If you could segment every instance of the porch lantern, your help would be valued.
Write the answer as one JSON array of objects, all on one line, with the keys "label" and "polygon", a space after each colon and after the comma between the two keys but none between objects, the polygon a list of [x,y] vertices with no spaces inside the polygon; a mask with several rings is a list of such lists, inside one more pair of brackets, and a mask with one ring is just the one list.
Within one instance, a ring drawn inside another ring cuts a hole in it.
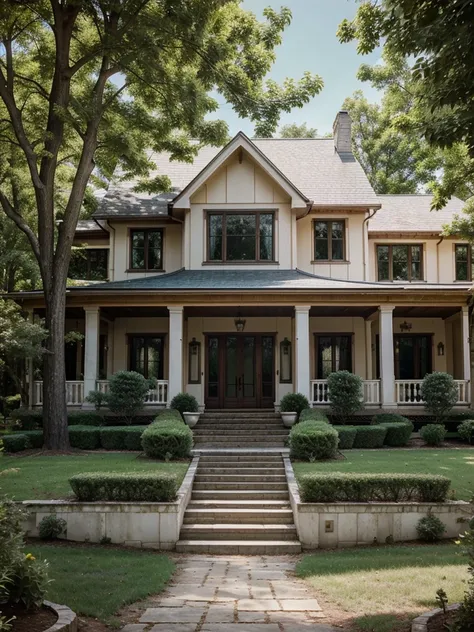
[{"label": "porch lantern", "polygon": [[194,336],[189,344],[189,362],[188,360],[189,371],[188,382],[192,384],[199,384],[201,381],[201,345]]},{"label": "porch lantern", "polygon": [[245,327],[246,321],[245,319],[241,318],[240,314],[238,317],[234,319],[234,321],[237,332],[243,332]]},{"label": "porch lantern", "polygon": [[407,322],[408,321],[404,321],[404,322],[400,324],[400,331],[403,332],[407,332],[411,331],[412,328],[412,324]]},{"label": "porch lantern", "polygon": [[291,343],[286,336],[282,342],[281,340],[280,347],[280,383],[292,383],[292,364]]},{"label": "porch lantern", "polygon": [[445,347],[443,343],[441,342],[439,342],[437,346],[438,356],[444,356],[445,354]]}]

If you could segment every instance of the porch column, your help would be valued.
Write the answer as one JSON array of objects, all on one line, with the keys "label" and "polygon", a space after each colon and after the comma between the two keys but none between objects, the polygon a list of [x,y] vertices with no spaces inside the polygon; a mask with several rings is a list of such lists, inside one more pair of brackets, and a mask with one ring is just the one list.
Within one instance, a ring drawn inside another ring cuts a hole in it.
[{"label": "porch column", "polygon": [[365,337],[366,359],[366,380],[373,380],[372,355],[372,321],[367,319],[365,322]]},{"label": "porch column", "polygon": [[168,404],[172,398],[183,390],[183,306],[168,307],[169,313],[169,360],[168,383]]},{"label": "porch column", "polygon": [[391,408],[396,407],[395,390],[394,357],[393,334],[393,314],[394,306],[388,305],[379,306],[380,340],[380,363],[381,385],[381,398],[382,408]]},{"label": "porch column", "polygon": [[98,375],[99,343],[100,319],[100,308],[96,306],[84,308],[85,314],[85,337],[84,344],[85,348],[84,363],[84,398],[86,398],[89,392],[96,389],[96,382]]},{"label": "porch column", "polygon": [[470,354],[470,346],[469,315],[469,306],[462,306],[462,346],[463,368],[463,374],[464,380],[470,381],[471,377]]},{"label": "porch column", "polygon": [[295,306],[295,336],[296,340],[295,355],[295,364],[296,368],[295,383],[295,391],[304,394],[310,401],[310,352],[309,329],[309,314],[310,306]]}]

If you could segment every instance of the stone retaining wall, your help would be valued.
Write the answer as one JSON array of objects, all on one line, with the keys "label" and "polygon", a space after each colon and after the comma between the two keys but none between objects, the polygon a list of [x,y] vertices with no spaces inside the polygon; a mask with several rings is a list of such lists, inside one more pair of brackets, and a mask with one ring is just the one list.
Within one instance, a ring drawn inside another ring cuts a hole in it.
[{"label": "stone retaining wall", "polygon": [[57,604],[47,601],[45,601],[43,605],[57,614],[58,618],[55,624],[46,630],[45,632],[77,632],[78,626],[77,615],[69,607]]},{"label": "stone retaining wall", "polygon": [[199,459],[199,456],[193,458],[178,493],[176,502],[160,503],[136,502],[98,502],[90,503],[70,501],[23,501],[23,505],[30,514],[23,527],[28,535],[36,538],[39,534],[39,524],[44,517],[53,513],[67,522],[67,531],[63,539],[73,541],[99,543],[103,538],[110,538],[112,543],[138,547],[173,550],[179,538],[185,510],[191,496],[193,483]]},{"label": "stone retaining wall", "polygon": [[446,624],[452,623],[460,604],[454,604],[446,608],[446,613],[445,615],[442,609],[436,609],[420,616],[414,619],[412,623],[411,632],[446,632],[447,629]]}]

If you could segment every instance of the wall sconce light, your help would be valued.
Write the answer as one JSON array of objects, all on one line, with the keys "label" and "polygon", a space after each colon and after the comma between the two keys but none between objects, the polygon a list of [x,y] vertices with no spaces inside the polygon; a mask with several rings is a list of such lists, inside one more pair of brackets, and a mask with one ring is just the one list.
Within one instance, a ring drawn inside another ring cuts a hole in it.
[{"label": "wall sconce light", "polygon": [[404,322],[400,324],[400,331],[403,332],[407,332],[411,331],[412,328],[412,324],[407,322],[408,321],[404,321]]},{"label": "wall sconce light", "polygon": [[243,332],[245,327],[246,321],[246,320],[240,317],[240,314],[238,317],[234,319],[235,326],[237,331],[239,332]]},{"label": "wall sconce light", "polygon": [[443,343],[441,342],[439,342],[437,346],[438,356],[444,356],[445,354],[445,347]]},{"label": "wall sconce light", "polygon": [[291,343],[286,336],[280,344],[280,383],[291,383],[292,379],[292,364]]},{"label": "wall sconce light", "polygon": [[192,384],[199,384],[200,382],[201,373],[200,369],[201,365],[200,353],[201,347],[200,342],[196,341],[196,337],[195,339],[194,336],[189,344],[189,356],[188,360],[189,372],[189,377],[188,382]]}]

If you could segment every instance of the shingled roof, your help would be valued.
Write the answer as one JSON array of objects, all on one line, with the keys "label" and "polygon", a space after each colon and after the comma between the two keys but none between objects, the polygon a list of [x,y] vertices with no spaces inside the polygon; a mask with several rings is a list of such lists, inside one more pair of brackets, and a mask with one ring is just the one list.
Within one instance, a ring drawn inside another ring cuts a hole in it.
[{"label": "shingled roof", "polygon": [[455,215],[461,213],[464,203],[456,197],[451,198],[443,209],[431,211],[433,195],[400,195],[377,195],[382,206],[373,219],[369,220],[369,232],[405,232],[409,231],[421,233],[427,232],[440,234],[444,226],[451,223]]}]

